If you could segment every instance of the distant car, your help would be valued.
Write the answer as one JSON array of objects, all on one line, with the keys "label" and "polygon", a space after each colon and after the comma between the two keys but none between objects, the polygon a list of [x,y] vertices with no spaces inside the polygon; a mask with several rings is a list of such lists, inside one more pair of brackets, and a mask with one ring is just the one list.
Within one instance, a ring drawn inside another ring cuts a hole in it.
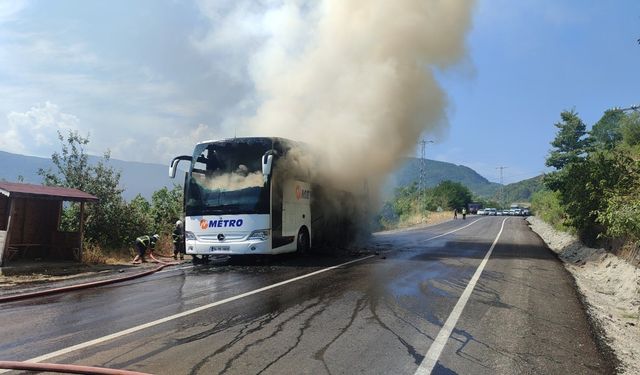
[{"label": "distant car", "polygon": [[486,213],[487,211],[486,215],[492,216],[496,216],[497,214],[497,210],[494,208],[486,208],[485,211]]},{"label": "distant car", "polygon": [[485,210],[486,209],[478,209],[477,211],[477,215],[486,215]]},{"label": "distant car", "polygon": [[503,211],[501,210],[497,210],[496,216],[503,216]]},{"label": "distant car", "polygon": [[503,217],[504,216],[508,216],[510,213],[510,211],[506,209],[504,210],[502,210]]},{"label": "distant car", "polygon": [[526,208],[522,210],[522,215],[525,216],[529,216],[530,214],[530,210],[527,208]]},{"label": "distant car", "polygon": [[518,209],[512,208],[509,211],[509,215],[512,216],[516,216],[516,210]]}]

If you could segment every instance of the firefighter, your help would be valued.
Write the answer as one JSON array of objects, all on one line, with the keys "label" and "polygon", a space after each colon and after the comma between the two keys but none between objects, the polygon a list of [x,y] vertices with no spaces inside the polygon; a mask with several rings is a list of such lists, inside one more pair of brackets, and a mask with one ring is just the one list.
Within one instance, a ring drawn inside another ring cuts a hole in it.
[{"label": "firefighter", "polygon": [[146,235],[138,237],[135,242],[138,254],[136,256],[133,261],[133,264],[139,264],[146,261],[144,257],[147,250],[148,250],[150,255],[153,255],[153,251],[158,240],[160,239],[158,234],[151,235],[153,236]]},{"label": "firefighter", "polygon": [[172,238],[174,247],[173,260],[177,259],[179,254],[180,261],[184,259],[185,250],[184,245],[184,235],[183,224],[181,220],[177,220],[174,230],[172,234]]}]

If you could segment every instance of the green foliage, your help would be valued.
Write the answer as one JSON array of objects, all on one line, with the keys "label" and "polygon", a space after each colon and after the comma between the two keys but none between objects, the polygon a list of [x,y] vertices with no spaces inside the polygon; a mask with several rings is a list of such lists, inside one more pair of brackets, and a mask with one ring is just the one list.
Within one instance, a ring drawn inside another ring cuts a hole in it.
[{"label": "green foliage", "polygon": [[[424,183],[426,188],[431,188],[436,186],[441,182],[448,180],[458,182],[467,187],[475,194],[481,196],[490,197],[498,190],[500,185],[489,181],[469,167],[438,161],[426,159],[424,162]],[[408,158],[403,166],[394,174],[393,179],[397,182],[397,186],[407,186],[420,179],[420,174],[422,163],[422,159],[412,158]]]},{"label": "green foliage", "polygon": [[[105,153],[104,158],[95,165],[90,165],[84,148],[89,142],[89,138],[80,136],[77,132],[70,131],[66,138],[59,132],[58,137],[61,143],[61,153],[53,153],[52,161],[57,171],[39,169],[38,173],[44,180],[43,184],[51,186],[60,186],[78,189],[96,196],[99,200],[97,203],[87,204],[85,232],[86,239],[107,246],[117,245],[120,239],[118,235],[118,220],[122,215],[123,208],[125,204],[121,196],[122,190],[118,187],[121,174],[107,165],[110,157],[109,153]],[[62,222],[66,230],[77,230],[79,205],[73,203],[64,214]]]},{"label": "green foliage", "polygon": [[[118,248],[130,246],[138,235],[154,233],[169,233],[176,220],[182,216],[182,188],[176,185],[171,191],[165,188],[153,193],[152,204],[139,195],[127,204],[122,196],[123,189],[119,187],[120,173],[108,165],[110,157],[108,152],[95,164],[89,163],[85,148],[90,139],[81,136],[76,132],[69,132],[65,139],[59,132],[58,136],[61,143],[61,152],[51,155],[56,171],[39,169],[38,174],[43,177],[44,185],[75,188],[91,194],[99,198],[99,202],[86,204],[85,229],[85,239],[90,243],[95,244],[102,248]],[[78,231],[80,204],[73,203],[65,206],[61,219],[61,230]]]},{"label": "green foliage", "polygon": [[[531,201],[532,197],[535,193],[544,189],[543,176],[541,175],[515,183],[506,185],[503,190],[504,196],[503,200],[507,207],[513,202],[527,202]],[[498,196],[497,194],[493,198],[498,201]],[[488,206],[492,208],[496,206]]]},{"label": "green foliage", "polygon": [[426,200],[427,209],[431,210],[435,210],[439,207],[446,209],[454,209],[456,208],[460,210],[472,201],[472,195],[468,188],[467,188],[460,183],[446,180],[440,183],[434,188],[427,191]]},{"label": "green foliage", "polygon": [[548,190],[542,190],[533,194],[531,201],[532,212],[557,229],[562,230],[566,230],[565,224],[566,215],[560,203],[559,192],[556,192]]},{"label": "green foliage", "polygon": [[594,125],[589,133],[595,148],[610,149],[616,146],[622,139],[622,133],[620,127],[620,122],[625,116],[621,110],[607,110],[599,121]]},{"label": "green foliage", "polygon": [[620,122],[620,129],[622,136],[622,140],[626,146],[638,146],[640,143],[640,113],[636,113],[623,117]]},{"label": "green foliage", "polygon": [[139,194],[129,202],[125,210],[125,215],[121,218],[120,227],[121,241],[123,245],[132,244],[134,243],[136,238],[142,234],[150,234],[154,232],[154,227],[155,223],[151,214],[152,206],[145,198]]},{"label": "green foliage", "polygon": [[416,216],[426,216],[428,211],[436,211],[437,209],[452,210],[456,208],[460,210],[472,201],[472,195],[468,188],[459,183],[450,181],[443,181],[435,187],[430,189],[419,189],[416,182],[409,185],[396,189],[395,195],[392,201],[386,203],[378,216],[378,221],[382,227],[388,227],[395,223],[407,221],[410,218]]},{"label": "green foliage", "polygon": [[418,211],[418,207],[420,202],[420,192],[417,187],[417,185],[414,181],[414,183],[408,186],[396,189],[396,193],[391,205],[396,216],[400,218],[408,216]]},{"label": "green foliage", "polygon": [[640,195],[638,191],[636,191],[620,195],[614,194],[609,197],[606,208],[598,213],[597,221],[606,227],[606,235],[610,237],[619,238],[627,238],[633,241],[640,241],[640,208]]},{"label": "green foliage", "polygon": [[153,193],[152,198],[152,206],[150,212],[155,224],[154,231],[159,232],[167,233],[172,231],[176,220],[182,217],[183,190],[181,186],[175,186],[171,191],[165,187]]},{"label": "green foliage", "polygon": [[561,121],[554,125],[559,129],[556,137],[551,144],[554,148],[550,153],[546,161],[546,165],[557,169],[561,169],[568,164],[580,161],[584,156],[590,141],[585,136],[587,135],[586,130],[586,126],[578,116],[576,112],[572,111],[565,111],[561,113]]},{"label": "green foliage", "polygon": [[574,112],[563,112],[562,117],[563,121],[555,125],[560,129],[552,145],[556,147],[551,151],[547,160],[547,165],[558,169],[544,177],[544,184],[554,192],[544,192],[534,196],[534,210],[546,220],[557,226],[561,224],[574,229],[586,243],[594,243],[598,237],[620,237],[640,239],[640,220],[638,216],[640,184],[640,152],[640,118],[637,113],[628,115],[619,110],[608,111],[593,127],[588,138],[584,138],[584,125]]}]

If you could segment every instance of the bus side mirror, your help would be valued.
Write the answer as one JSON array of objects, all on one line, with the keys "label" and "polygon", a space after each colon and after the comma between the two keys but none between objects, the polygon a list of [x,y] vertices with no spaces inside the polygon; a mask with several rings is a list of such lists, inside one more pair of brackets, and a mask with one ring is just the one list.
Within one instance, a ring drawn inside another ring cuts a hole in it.
[{"label": "bus side mirror", "polygon": [[185,160],[191,162],[193,157],[189,156],[178,156],[173,159],[170,164],[169,171],[169,177],[171,178],[175,178],[176,171],[178,163],[181,161]]},{"label": "bus side mirror", "polygon": [[262,169],[264,181],[265,184],[268,180],[268,178],[271,173],[273,160],[273,155],[269,154],[265,154],[262,158]]}]

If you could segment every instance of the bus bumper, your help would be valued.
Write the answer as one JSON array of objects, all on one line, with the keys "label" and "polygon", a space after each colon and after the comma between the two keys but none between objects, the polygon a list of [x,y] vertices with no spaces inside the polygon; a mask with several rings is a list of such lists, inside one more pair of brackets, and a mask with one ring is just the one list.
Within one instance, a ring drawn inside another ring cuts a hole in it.
[{"label": "bus bumper", "polygon": [[246,240],[248,241],[228,242],[221,242],[211,243],[195,241],[186,241],[186,254],[195,255],[239,255],[262,254],[273,254],[270,244],[270,240],[266,240],[262,241],[258,240]]}]

